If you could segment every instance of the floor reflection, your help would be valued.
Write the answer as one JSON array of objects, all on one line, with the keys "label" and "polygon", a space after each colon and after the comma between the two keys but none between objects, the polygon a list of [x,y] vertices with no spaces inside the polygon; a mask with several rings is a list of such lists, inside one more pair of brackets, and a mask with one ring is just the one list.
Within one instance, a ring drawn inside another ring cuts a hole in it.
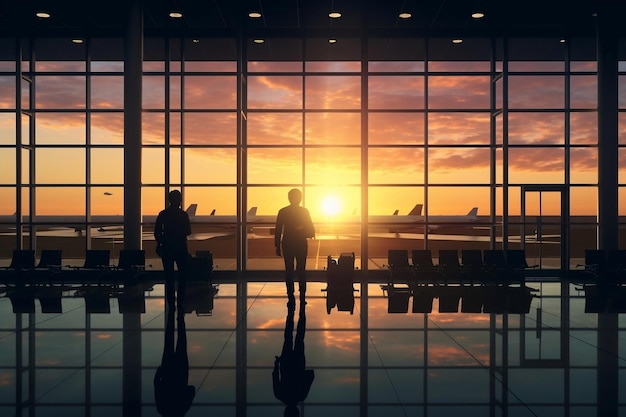
[{"label": "floor reflection", "polygon": [[[20,307],[17,295],[0,297],[0,415],[33,416],[135,415],[148,416],[171,415],[280,416],[294,402],[300,415],[385,416],[511,415],[522,416],[586,415],[591,416],[626,415],[626,326],[624,315],[596,305],[606,297],[615,305],[614,293],[593,298],[593,289],[554,282],[532,282],[527,285],[537,290],[523,313],[505,311],[472,313],[440,311],[438,294],[428,301],[428,313],[408,308],[399,313],[389,313],[389,294],[377,284],[355,285],[353,312],[327,308],[327,282],[309,282],[306,298],[288,308],[283,282],[225,283],[191,290],[183,321],[165,312],[164,287],[158,284],[137,293],[108,294],[109,309],[100,301],[87,309],[86,292],[78,296],[64,288],[48,292],[56,301],[50,305],[36,297]],[[293,362],[305,380],[286,372],[287,358],[297,353]],[[277,376],[283,388],[274,389]],[[303,348],[306,328],[306,362]]]}]

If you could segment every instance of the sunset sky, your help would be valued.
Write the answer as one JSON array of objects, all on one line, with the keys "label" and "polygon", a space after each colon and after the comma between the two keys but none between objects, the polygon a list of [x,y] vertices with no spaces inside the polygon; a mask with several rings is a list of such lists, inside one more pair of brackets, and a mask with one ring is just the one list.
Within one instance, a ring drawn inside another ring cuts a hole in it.
[{"label": "sunset sky", "polygon": [[[321,203],[331,196],[337,201],[338,214],[361,213],[362,137],[367,134],[368,152],[369,214],[407,213],[415,204],[424,202],[424,181],[427,174],[429,214],[463,214],[476,205],[481,215],[489,215],[490,149],[490,78],[484,63],[466,63],[464,71],[484,71],[466,75],[394,73],[394,63],[371,63],[371,68],[387,73],[372,73],[367,81],[368,132],[362,132],[361,109],[363,102],[359,62],[306,63],[307,76],[288,71],[301,71],[302,63],[249,63],[247,131],[248,207],[259,206],[259,214],[271,214],[287,203],[286,192],[304,181],[305,204],[315,217],[324,214]],[[181,159],[184,159],[185,204],[199,203],[198,213],[236,214],[237,77],[233,74],[187,73],[183,85],[179,74],[170,78],[170,182],[181,183]],[[37,64],[36,87],[36,145],[35,182],[50,187],[37,187],[37,214],[85,214],[85,187],[74,187],[86,183],[85,133],[86,129],[86,76],[55,73],[85,70],[75,63],[43,62]],[[509,213],[520,213],[520,184],[563,184],[565,180],[565,77],[559,73],[534,75],[512,73],[509,79],[508,152]],[[92,214],[119,214],[123,213],[123,75],[95,74],[91,78],[91,150]],[[142,172],[144,214],[153,214],[163,206],[165,167],[165,76],[146,72],[143,85],[143,149]],[[587,186],[597,184],[597,153],[596,76],[583,73],[570,77],[571,95],[570,183]],[[0,184],[15,185],[15,113],[15,76],[0,74],[0,118],[1,154]],[[596,214],[595,188],[571,187],[571,214]],[[10,214],[15,211],[15,193],[12,187],[0,188],[0,213]],[[530,62],[516,64],[520,71],[561,71]],[[202,71],[233,71],[233,62],[201,65]],[[495,152],[496,183],[503,183],[502,148]],[[626,108],[626,76],[620,78],[620,108]],[[620,143],[626,143],[626,113],[620,113]],[[502,143],[502,115],[496,118],[497,143]],[[502,82],[496,85],[498,107],[502,107]],[[502,192],[497,190],[497,215],[502,213]],[[97,70],[120,71],[115,65],[96,65]],[[432,63],[430,71],[446,70],[446,63]],[[595,63],[578,66],[585,71],[595,71]],[[626,183],[626,170],[621,169],[619,183]],[[620,166],[626,166],[626,155],[620,150]],[[621,199],[620,212],[626,214],[626,198]],[[23,118],[25,142],[28,136],[27,119]],[[23,105],[28,105],[28,93],[24,86]],[[23,151],[24,170],[28,167],[27,151]],[[187,148],[181,152],[181,131]],[[146,64],[147,72],[159,63]],[[428,89],[428,113],[424,93]],[[55,149],[45,145],[64,145]],[[545,205],[544,210],[559,209]]]}]

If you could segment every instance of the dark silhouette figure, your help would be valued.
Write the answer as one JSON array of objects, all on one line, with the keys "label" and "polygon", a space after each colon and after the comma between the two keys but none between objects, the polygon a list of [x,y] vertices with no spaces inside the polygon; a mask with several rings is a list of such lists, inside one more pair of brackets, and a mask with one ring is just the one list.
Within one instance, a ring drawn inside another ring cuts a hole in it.
[{"label": "dark silhouette figure", "polygon": [[194,385],[188,385],[189,367],[187,352],[187,342],[184,315],[178,315],[178,328],[176,348],[174,346],[174,310],[167,310],[167,314],[162,361],[154,376],[154,393],[157,410],[162,416],[171,417],[183,417],[191,407],[196,391]]},{"label": "dark silhouette figure", "polygon": [[286,405],[284,416],[299,416],[299,411],[297,407],[298,402],[305,400],[308,394],[314,379],[314,370],[310,369],[306,370],[305,350],[304,341],[306,322],[305,311],[306,302],[301,302],[299,312],[295,343],[293,343],[293,336],[295,305],[293,304],[288,305],[288,312],[286,322],[284,337],[284,341],[280,357],[275,356],[274,368],[272,374],[274,396]]},{"label": "dark silhouette figure", "polygon": [[174,262],[178,270],[178,283],[177,294],[179,315],[184,314],[184,299],[186,288],[189,255],[187,245],[187,236],[191,234],[191,227],[188,213],[181,209],[182,197],[180,191],[176,190],[170,192],[168,196],[169,206],[158,214],[155,225],[154,236],[157,243],[157,247],[161,247],[160,251],[166,280],[165,294],[168,307],[175,311],[175,285],[176,279],[174,269]]},{"label": "dark silhouette figure", "polygon": [[300,297],[303,298],[306,290],[306,279],[305,274],[307,250],[308,249],[307,238],[313,238],[315,235],[314,227],[309,212],[306,208],[300,206],[302,199],[302,194],[300,190],[296,189],[291,189],[288,194],[290,205],[279,210],[276,221],[275,234],[275,241],[276,255],[283,256],[286,273],[285,279],[286,281],[287,293],[291,303],[294,299],[294,268],[299,282]]}]

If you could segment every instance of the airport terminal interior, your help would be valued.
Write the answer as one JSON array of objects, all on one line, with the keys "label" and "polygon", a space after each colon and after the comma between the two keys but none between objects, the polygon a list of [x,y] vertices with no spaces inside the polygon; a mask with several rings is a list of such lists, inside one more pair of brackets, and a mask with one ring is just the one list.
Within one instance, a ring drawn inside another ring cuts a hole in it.
[{"label": "airport terminal interior", "polygon": [[[106,2],[29,0],[0,3],[0,414],[10,416],[419,416],[626,416],[626,31],[617,1],[383,0],[113,0]],[[291,298],[282,255],[277,255],[277,215],[292,189],[300,190],[316,231],[308,240],[304,283],[296,278]],[[179,190],[191,227],[187,274],[174,273],[183,287],[169,286],[155,239],[156,220],[171,190]]]}]

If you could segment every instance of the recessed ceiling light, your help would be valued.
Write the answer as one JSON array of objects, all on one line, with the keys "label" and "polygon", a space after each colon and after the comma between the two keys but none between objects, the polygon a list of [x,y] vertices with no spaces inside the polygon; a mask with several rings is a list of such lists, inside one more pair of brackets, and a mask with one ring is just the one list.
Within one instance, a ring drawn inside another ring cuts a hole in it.
[{"label": "recessed ceiling light", "polygon": [[399,14],[399,18],[404,19],[408,19],[412,17],[412,14],[408,12],[403,12]]},{"label": "recessed ceiling light", "polygon": [[36,15],[38,17],[44,19],[50,18],[52,16],[49,13],[41,11],[42,12],[37,12]]},{"label": "recessed ceiling light", "polygon": [[192,42],[197,44],[198,43],[201,41],[198,39],[193,39]]},{"label": "recessed ceiling light", "polygon": [[333,44],[337,43],[337,39],[330,39],[327,41],[331,44]]},{"label": "recessed ceiling light", "polygon": [[565,43],[566,41],[566,39],[562,38],[558,41],[561,43]]},{"label": "recessed ceiling light", "polygon": [[455,39],[454,40],[453,38],[452,43],[456,44],[460,44],[463,43],[463,39],[457,38]]},{"label": "recessed ceiling light", "polygon": [[183,16],[183,14],[181,12],[177,11],[173,11],[169,13],[169,17],[174,18],[182,18]]},{"label": "recessed ceiling light", "polygon": [[340,12],[330,12],[328,16],[331,18],[336,19],[336,18],[340,18],[342,16]]},{"label": "recessed ceiling light", "polygon": [[265,40],[263,39],[254,39],[253,42],[257,44],[261,44],[265,42]]},{"label": "recessed ceiling light", "polygon": [[84,40],[79,38],[74,38],[76,39],[72,39],[72,42],[76,44],[80,44],[84,43]]},{"label": "recessed ceiling light", "polygon": [[486,15],[482,12],[475,12],[471,14],[471,17],[475,19],[480,19],[484,17]]},{"label": "recessed ceiling light", "polygon": [[262,16],[260,12],[251,12],[247,15],[251,18],[260,18]]}]

